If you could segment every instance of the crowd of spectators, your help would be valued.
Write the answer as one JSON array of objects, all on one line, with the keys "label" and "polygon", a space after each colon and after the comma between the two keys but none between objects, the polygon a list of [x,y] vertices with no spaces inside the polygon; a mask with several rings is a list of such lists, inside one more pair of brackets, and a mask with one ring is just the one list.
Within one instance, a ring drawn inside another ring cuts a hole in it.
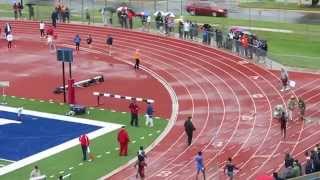
[{"label": "crowd of spectators", "polygon": [[275,180],[281,180],[293,178],[298,177],[304,175],[306,175],[317,172],[320,172],[320,144],[317,144],[313,150],[307,151],[305,152],[305,156],[306,160],[303,166],[301,163],[297,160],[299,159],[294,159],[288,152],[285,156],[284,163],[284,167],[279,173],[275,172],[273,174]]}]

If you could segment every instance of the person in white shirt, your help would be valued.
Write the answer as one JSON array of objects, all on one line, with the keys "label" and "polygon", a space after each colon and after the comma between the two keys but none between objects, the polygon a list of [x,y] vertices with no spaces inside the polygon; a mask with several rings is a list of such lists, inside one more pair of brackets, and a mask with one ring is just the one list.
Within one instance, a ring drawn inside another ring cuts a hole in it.
[{"label": "person in white shirt", "polygon": [[13,37],[12,33],[9,33],[6,37],[7,42],[8,40],[8,48],[11,48],[12,46]]},{"label": "person in white shirt", "polygon": [[23,107],[21,107],[17,109],[17,119],[18,121],[21,120],[22,110],[23,112]]},{"label": "person in white shirt", "polygon": [[190,25],[189,21],[187,21],[183,23],[184,37],[184,39],[187,39],[189,37]]},{"label": "person in white shirt", "polygon": [[40,38],[44,38],[45,36],[45,31],[44,33],[45,29],[45,24],[41,19],[40,25],[39,23],[40,33]]},{"label": "person in white shirt", "polygon": [[39,166],[35,166],[33,170],[32,170],[30,174],[30,178],[40,177],[41,175],[41,173],[38,167]]}]

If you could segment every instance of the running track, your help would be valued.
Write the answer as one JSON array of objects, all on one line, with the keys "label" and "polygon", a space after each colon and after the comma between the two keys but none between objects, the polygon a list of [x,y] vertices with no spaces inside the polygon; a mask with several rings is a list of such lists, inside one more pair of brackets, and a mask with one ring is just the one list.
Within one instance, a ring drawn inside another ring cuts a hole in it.
[{"label": "running track", "polygon": [[[317,108],[320,97],[319,92],[320,88],[318,74],[290,73],[290,77],[297,82],[297,88],[289,92],[280,92],[278,72],[270,71],[250,63],[234,55],[205,46],[184,41],[147,34],[116,29],[75,25],[62,25],[58,27],[59,45],[70,46],[77,31],[83,38],[89,33],[93,35],[95,45],[91,52],[105,52],[105,39],[108,34],[112,34],[115,38],[114,59],[131,63],[131,53],[137,48],[142,50],[142,65],[155,72],[168,82],[175,92],[178,98],[179,108],[178,116],[172,129],[160,143],[148,154],[146,174],[148,179],[195,179],[194,156],[199,150],[203,150],[208,179],[226,179],[221,170],[228,157],[233,157],[235,163],[241,170],[237,175],[239,179],[252,179],[261,174],[272,174],[272,172],[281,168],[285,152],[291,153],[302,162],[304,162],[303,152],[311,148],[318,143],[319,125],[317,121],[307,124],[297,121],[289,123],[287,132],[288,138],[283,142],[278,122],[272,119],[272,110],[275,105],[285,103],[291,95],[300,96],[306,100],[307,106],[307,115],[309,119],[317,120],[320,115]],[[30,34],[30,37],[38,38],[38,24],[31,22],[12,22],[15,33]],[[184,119],[191,115],[196,128],[193,144],[189,147],[186,146],[186,139],[183,128]],[[107,179],[134,179],[136,170],[130,166]],[[4,22],[0,22],[2,28]]]}]

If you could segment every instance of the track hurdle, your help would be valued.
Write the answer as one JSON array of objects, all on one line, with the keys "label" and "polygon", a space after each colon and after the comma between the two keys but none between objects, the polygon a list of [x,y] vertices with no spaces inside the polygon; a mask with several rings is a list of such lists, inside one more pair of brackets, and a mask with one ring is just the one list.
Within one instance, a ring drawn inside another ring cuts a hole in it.
[{"label": "track hurdle", "polygon": [[156,102],[152,99],[149,99],[137,97],[126,96],[114,94],[106,93],[97,92],[93,92],[93,95],[96,96],[97,96],[97,106],[101,105],[100,104],[100,98],[103,97],[107,97],[119,99],[131,100],[135,100],[139,102],[153,103]]}]

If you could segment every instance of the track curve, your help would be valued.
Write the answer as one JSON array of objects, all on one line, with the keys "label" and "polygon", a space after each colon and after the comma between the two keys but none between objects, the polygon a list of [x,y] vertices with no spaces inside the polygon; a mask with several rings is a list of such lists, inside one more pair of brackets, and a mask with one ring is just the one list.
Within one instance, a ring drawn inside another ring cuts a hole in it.
[{"label": "track curve", "polygon": [[[289,123],[288,132],[289,136],[284,142],[280,134],[278,122],[272,119],[272,108],[278,104],[286,104],[287,99],[292,95],[303,97],[311,105],[308,111],[310,117],[319,117],[320,115],[316,109],[320,97],[319,92],[320,86],[314,86],[313,82],[317,81],[318,75],[311,74],[293,73],[292,77],[301,85],[297,89],[284,93],[279,92],[278,72],[266,70],[232,54],[199,44],[143,33],[112,28],[72,25],[60,25],[57,30],[59,38],[58,44],[62,46],[71,46],[73,37],[77,32],[81,37],[91,33],[95,41],[92,50],[84,46],[83,51],[104,53],[105,49],[105,38],[110,34],[115,38],[113,58],[133,64],[130,56],[136,48],[142,49],[142,65],[155,72],[165,79],[174,90],[177,95],[179,103],[179,112],[177,120],[169,133],[148,155],[147,179],[191,179],[195,176],[194,169],[194,157],[197,151],[203,151],[209,179],[225,177],[221,169],[228,157],[233,157],[234,161],[242,170],[238,173],[239,178],[253,179],[259,175],[265,173],[270,174],[282,165],[282,153],[290,152],[302,161],[302,152],[317,143],[314,137],[320,132],[316,129],[319,125],[313,126],[299,122]],[[12,22],[15,34],[29,34],[31,38],[38,38],[38,24],[33,22]],[[193,118],[193,122],[197,128],[192,146],[187,147],[183,127],[184,121],[190,114]],[[107,179],[130,179],[135,177],[136,170],[130,166]],[[26,27],[30,30],[25,32]]]}]

